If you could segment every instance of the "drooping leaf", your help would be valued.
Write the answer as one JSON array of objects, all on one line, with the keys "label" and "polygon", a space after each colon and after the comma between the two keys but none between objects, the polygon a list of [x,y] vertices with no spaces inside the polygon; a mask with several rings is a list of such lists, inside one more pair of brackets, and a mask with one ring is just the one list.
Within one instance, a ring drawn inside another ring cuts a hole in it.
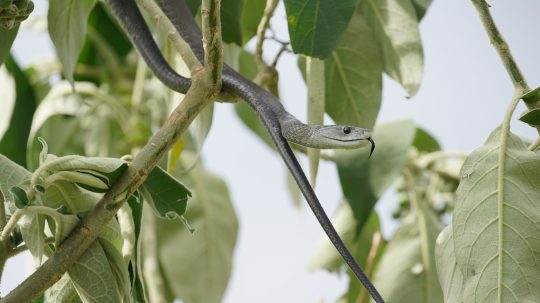
[{"label": "drooping leaf", "polygon": [[4,61],[8,56],[10,52],[11,47],[14,41],[18,31],[20,25],[15,26],[17,27],[7,30],[0,26],[0,67]]},{"label": "drooping leaf", "polygon": [[24,181],[30,180],[32,174],[24,168],[3,155],[0,154],[0,171],[2,172],[0,175],[0,189],[4,196],[6,201],[6,208],[7,214],[12,215],[18,208],[14,205],[15,198],[13,194],[10,190],[13,187],[18,186],[27,189],[23,184]]},{"label": "drooping leaf", "polygon": [[[427,210],[423,212],[411,213],[403,219],[402,223],[388,244],[374,274],[373,282],[387,302],[410,302],[421,303],[442,302],[442,292],[437,277],[434,252],[436,238],[442,227],[433,211]],[[424,217],[423,221],[420,216]]]},{"label": "drooping leaf", "polygon": [[[307,120],[308,124],[317,124],[322,125],[324,121],[325,101],[325,78],[324,69],[325,65],[324,61],[316,58],[307,57],[307,75],[308,97],[308,111]],[[320,149],[307,148],[310,167],[310,181],[313,186],[315,186],[316,179],[320,157]]]},{"label": "drooping leaf", "polygon": [[150,196],[145,195],[145,201],[150,204],[159,217],[173,219],[185,213],[188,198],[191,197],[191,192],[181,183],[158,166],[156,166],[149,175],[143,185],[146,191]]},{"label": "drooping leaf", "polygon": [[377,40],[381,47],[384,59],[384,68],[386,73],[395,80],[401,84],[410,96],[414,96],[417,92],[420,86],[423,75],[423,52],[420,37],[417,18],[415,10],[410,0],[366,0],[360,2],[360,7],[374,32]]},{"label": "drooping leaf", "polygon": [[44,228],[44,224],[45,222],[43,217],[37,214],[29,214],[24,216],[18,221],[18,225],[23,239],[27,246],[32,256],[35,267],[39,266],[43,260],[45,239]]},{"label": "drooping leaf", "polygon": [[437,140],[429,133],[425,130],[423,128],[417,127],[415,136],[413,142],[413,146],[417,148],[419,152],[425,152],[427,153],[437,151],[441,149],[441,147]]},{"label": "drooping leaf", "polygon": [[[16,97],[14,107],[10,117],[6,117],[9,122],[9,128],[2,134],[0,134],[0,153],[5,155],[19,164],[26,167],[26,156],[27,142],[31,126],[33,114],[36,108],[37,104],[33,88],[25,74],[18,66],[12,57],[8,57],[5,63],[7,70],[13,78],[15,83],[15,91]],[[10,102],[7,100],[0,100],[0,102]],[[9,90],[11,88],[7,87],[5,89]]]},{"label": "drooping leaf", "polygon": [[452,224],[443,229],[436,241],[435,251],[436,263],[439,280],[444,296],[444,302],[458,302],[462,301],[463,280],[463,276],[457,265],[456,261],[452,231]]},{"label": "drooping leaf", "polygon": [[376,148],[370,160],[369,155],[369,148],[365,148],[351,151],[339,151],[336,153],[337,159],[338,171],[343,192],[351,206],[355,218],[357,222],[357,226],[356,233],[360,232],[363,226],[368,219],[376,202],[400,174],[401,170],[407,159],[407,154],[413,140],[415,132],[415,128],[414,123],[410,120],[401,120],[384,124],[376,127],[373,137],[376,143]]},{"label": "drooping leaf", "polygon": [[87,18],[97,0],[50,0],[48,14],[48,27],[49,33],[57,51],[60,60],[64,67],[64,76],[73,84],[73,75],[76,63],[84,43],[86,35],[87,23]]},{"label": "drooping leaf", "polygon": [[361,12],[357,9],[353,16],[349,25],[345,32],[341,41],[326,61],[325,68],[326,111],[337,124],[348,124],[368,128],[372,128],[376,120],[380,108],[382,85],[382,76],[383,64],[378,45],[372,32]]},{"label": "drooping leaf", "polygon": [[129,275],[127,264],[122,257],[122,256],[115,246],[111,245],[111,243],[101,238],[98,238],[99,243],[103,249],[108,261],[116,283],[119,292],[119,296],[122,298],[121,302],[127,302],[125,303],[133,302],[131,287],[131,281]]},{"label": "drooping leaf", "polygon": [[205,170],[199,164],[188,175],[181,179],[193,190],[193,197],[185,216],[195,230],[193,234],[178,221],[164,220],[159,220],[157,233],[160,247],[160,261],[164,276],[175,297],[186,303],[214,303],[221,302],[224,293],[231,273],[232,259],[238,228],[238,223],[227,188],[221,179]]},{"label": "drooping leaf", "polygon": [[83,302],[100,302],[109,303],[122,302],[122,297],[116,280],[104,251],[97,240],[85,252],[68,270],[69,276],[76,290]]},{"label": "drooping leaf", "polygon": [[[453,288],[452,292],[462,292],[461,301],[466,302],[535,302],[540,296],[540,243],[537,239],[540,229],[540,213],[537,205],[540,200],[540,167],[539,154],[528,150],[526,144],[516,135],[509,133],[506,146],[501,146],[502,134],[501,128],[497,128],[490,135],[485,143],[469,155],[462,167],[461,174],[462,179],[457,190],[457,197],[452,222],[454,251],[458,267],[463,276],[463,289]],[[504,158],[499,158],[500,148],[504,149]],[[449,292],[446,297],[455,296]],[[500,161],[504,159],[503,168]],[[450,269],[441,268],[444,272]]]},{"label": "drooping leaf", "polygon": [[244,4],[242,15],[242,41],[245,45],[252,37],[256,35],[258,26],[263,15],[265,7],[266,1],[264,0],[246,0]]},{"label": "drooping leaf", "polygon": [[529,110],[518,119],[530,125],[535,126],[539,126],[540,124],[540,109],[536,108],[536,109]]},{"label": "drooping leaf", "polygon": [[45,302],[70,303],[82,303],[82,302],[76,291],[74,286],[70,279],[67,273],[62,276],[63,277],[45,292]]},{"label": "drooping leaf", "polygon": [[289,32],[292,47],[295,53],[299,53],[318,58],[327,58],[338,43],[348,25],[357,3],[357,0],[284,0],[287,16]]}]

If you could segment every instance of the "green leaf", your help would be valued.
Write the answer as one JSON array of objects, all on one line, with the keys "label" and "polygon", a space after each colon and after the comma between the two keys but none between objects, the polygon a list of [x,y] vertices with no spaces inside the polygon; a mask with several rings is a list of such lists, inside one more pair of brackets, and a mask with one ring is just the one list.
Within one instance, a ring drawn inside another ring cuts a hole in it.
[{"label": "green leaf", "polygon": [[92,302],[109,303],[122,302],[123,297],[121,296],[115,276],[109,264],[106,254],[98,241],[96,241],[85,252],[67,271],[76,290],[83,302]]},{"label": "green leaf", "polygon": [[35,267],[41,265],[43,257],[44,252],[45,238],[44,230],[45,222],[43,217],[39,215],[34,213],[22,217],[17,223],[19,227],[22,237],[28,248],[33,258]]},{"label": "green leaf", "polygon": [[[442,228],[436,216],[431,210],[420,213],[411,212],[404,220],[387,246],[374,274],[373,282],[387,302],[406,302],[423,303],[442,302],[442,292],[437,277],[434,252],[435,240]],[[424,216],[425,221],[421,220],[418,216]]]},{"label": "green leaf", "polygon": [[240,46],[242,45],[242,28],[241,23],[242,17],[242,13],[244,2],[243,0],[222,0],[221,3],[221,13],[220,11],[222,26],[222,37],[224,42],[229,43],[234,43]]},{"label": "green leaf", "polygon": [[[24,72],[20,69],[15,61],[9,56],[5,63],[7,70],[12,76],[15,81],[15,89],[16,97],[14,107],[10,117],[6,117],[9,122],[9,128],[2,134],[0,134],[0,152],[21,165],[26,166],[27,143],[33,116],[37,103],[33,88]],[[9,102],[9,100],[2,100],[2,102]],[[9,87],[1,89],[11,89]]]},{"label": "green leaf", "polygon": [[525,113],[518,119],[522,121],[523,122],[530,124],[528,125],[539,126],[540,124],[540,109],[536,108],[535,109],[529,110]]},{"label": "green leaf", "polygon": [[117,248],[108,241],[101,238],[98,238],[99,243],[103,249],[104,252],[108,260],[109,264],[114,276],[119,293],[119,295],[122,299],[121,302],[133,302],[132,296],[131,285],[131,281],[129,275],[127,263],[125,262]]},{"label": "green leaf", "polygon": [[418,151],[427,153],[436,151],[441,150],[441,147],[437,140],[429,133],[425,130],[419,127],[417,127],[415,136],[413,142],[413,146],[416,147]]},{"label": "green leaf", "polygon": [[444,296],[444,302],[460,302],[462,297],[463,283],[463,276],[457,265],[456,261],[452,231],[452,224],[443,229],[436,240],[435,253],[437,269],[440,283]]},{"label": "green leaf", "polygon": [[243,44],[246,44],[250,39],[256,35],[258,26],[263,15],[265,7],[266,1],[264,0],[247,0],[244,4],[242,15],[242,38]]},{"label": "green leaf", "polygon": [[338,171],[343,192],[353,211],[354,216],[357,221],[357,233],[361,231],[363,226],[368,219],[376,202],[401,173],[401,169],[406,163],[408,151],[412,143],[415,132],[415,128],[414,123],[410,120],[400,120],[394,122],[383,124],[375,128],[373,138],[378,146],[370,160],[369,156],[369,152],[368,148],[351,151],[340,151],[336,152]]},{"label": "green leaf", "polygon": [[[355,258],[361,267],[365,268],[366,261],[371,247],[372,238],[374,233],[380,230],[380,225],[377,213],[372,212],[362,231],[358,237],[357,231],[357,222],[354,217],[350,206],[347,201],[343,201],[338,208],[332,220],[333,223],[340,236]],[[333,272],[340,272],[346,269],[345,264],[341,256],[327,237],[325,236],[320,242],[311,258],[309,266],[310,270],[314,270],[320,268]],[[354,283],[358,282],[354,278]]]},{"label": "green leaf", "polygon": [[17,25],[17,26],[9,30],[7,30],[0,26],[0,67],[4,61],[8,56],[12,45],[18,32],[19,26],[21,25]]},{"label": "green leaf", "polygon": [[45,292],[45,302],[66,303],[82,303],[82,302],[76,291],[74,286],[70,279],[67,273],[62,276],[63,277]]},{"label": "green leaf", "polygon": [[341,41],[326,61],[325,70],[326,111],[337,124],[347,124],[370,128],[374,125],[380,108],[382,85],[382,60],[379,49],[372,31],[359,10],[357,9]]},{"label": "green leaf", "polygon": [[[307,76],[308,98],[308,111],[307,120],[308,124],[317,124],[321,125],[324,124],[325,96],[325,76],[324,72],[325,64],[322,60],[315,58],[307,57]],[[307,148],[307,152],[310,166],[310,181],[313,186],[315,186],[320,157],[320,149]]]},{"label": "green leaf", "polygon": [[432,2],[432,0],[411,0],[412,3],[416,13],[417,19],[419,22],[423,18],[427,10],[431,4]]},{"label": "green leaf", "polygon": [[15,198],[13,194],[10,190],[13,187],[18,186],[23,188],[27,188],[21,184],[25,181],[30,180],[32,174],[24,168],[3,155],[0,154],[0,172],[2,172],[0,175],[0,190],[3,194],[5,198],[6,202],[6,208],[7,214],[12,215],[18,208],[14,205]]},{"label": "green leaf", "polygon": [[64,67],[64,75],[72,84],[74,80],[73,75],[76,63],[79,56],[85,40],[88,15],[89,15],[97,0],[50,0],[48,14],[48,27],[49,33],[57,51],[60,60]]},{"label": "green leaf", "polygon": [[191,192],[181,183],[158,166],[156,166],[149,175],[143,185],[150,196],[144,195],[147,203],[149,203],[159,217],[173,219],[185,213],[188,198],[191,197]]},{"label": "green leaf", "polygon": [[382,49],[382,53],[384,58],[384,67],[387,74],[402,85],[410,96],[414,96],[417,92],[420,86],[423,75],[423,53],[417,19],[415,9],[409,0],[364,0],[360,4],[361,9],[373,30]]},{"label": "green leaf", "polygon": [[523,101],[528,104],[533,103],[540,101],[540,87],[539,87],[530,91],[524,95],[522,97]]},{"label": "green leaf", "polygon": [[331,1],[323,0],[284,0],[287,16],[288,25],[291,42],[294,52],[314,57],[323,58],[327,58],[338,43],[350,20],[356,6],[357,0],[335,0]]},{"label": "green leaf", "polygon": [[193,234],[178,221],[160,220],[157,228],[158,242],[160,246],[160,261],[164,276],[174,296],[186,303],[214,303],[221,302],[231,273],[233,255],[238,229],[238,221],[226,186],[220,178],[203,169],[199,164],[190,174],[181,179],[193,190],[193,197],[185,216],[192,227],[197,231]]},{"label": "green leaf", "polygon": [[[463,277],[463,289],[453,289],[453,291],[462,291],[461,301],[466,302],[478,301],[491,302],[535,302],[540,296],[540,244],[536,237],[540,232],[540,212],[538,208],[540,181],[540,167],[539,154],[528,150],[526,144],[517,136],[510,133],[507,138],[507,146],[501,146],[502,134],[501,128],[497,128],[490,135],[484,145],[472,152],[463,164],[461,172],[462,178],[456,193],[457,197],[452,221],[454,249],[457,263]],[[504,170],[500,166],[499,152],[504,148]]]}]

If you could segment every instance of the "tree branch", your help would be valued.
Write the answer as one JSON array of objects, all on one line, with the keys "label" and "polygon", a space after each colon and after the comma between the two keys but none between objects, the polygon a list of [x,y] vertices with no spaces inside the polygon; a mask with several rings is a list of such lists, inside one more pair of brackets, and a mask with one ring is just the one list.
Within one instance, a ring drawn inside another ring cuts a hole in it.
[{"label": "tree branch", "polygon": [[223,51],[221,35],[220,4],[221,0],[203,0],[201,8],[203,42],[204,46],[205,69],[208,73],[207,76],[209,81],[216,86],[216,93],[219,93],[221,86],[221,74],[223,66]]},{"label": "tree branch", "polygon": [[[526,81],[512,55],[509,46],[504,39],[498,29],[489,10],[490,6],[485,0],[471,0],[479,15],[482,23],[491,42],[491,43],[496,50],[511,79],[518,94],[521,96],[530,90],[530,89]],[[528,108],[531,109],[540,108],[540,101],[533,103],[525,103]],[[540,126],[535,127],[540,135]]]},{"label": "tree branch", "polygon": [[270,19],[272,18],[273,14],[278,2],[277,0],[267,0],[264,12],[260,22],[257,29],[257,40],[255,54],[255,59],[258,71],[260,72],[268,67],[264,61],[262,57],[263,53],[263,44],[265,40],[265,33],[269,25]]}]

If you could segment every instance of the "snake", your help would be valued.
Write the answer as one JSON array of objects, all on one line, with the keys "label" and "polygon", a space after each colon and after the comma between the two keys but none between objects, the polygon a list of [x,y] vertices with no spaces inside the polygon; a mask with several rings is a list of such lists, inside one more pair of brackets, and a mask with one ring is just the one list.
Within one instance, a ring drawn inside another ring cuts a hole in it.
[{"label": "snake", "polygon": [[[370,157],[374,150],[375,144],[369,129],[346,125],[309,125],[303,123],[291,114],[287,112],[277,97],[258,85],[246,78],[227,65],[223,63],[222,78],[222,89],[230,91],[245,101],[255,112],[267,130],[273,142],[322,228],[345,262],[372,297],[376,303],[385,303],[378,291],[358,264],[335,229],[316,195],[291,148],[289,142],[295,143],[306,147],[324,149],[344,149],[357,148],[371,143]],[[146,23],[134,0],[107,0],[107,3],[139,54],[156,77],[169,88],[180,93],[186,93],[191,85],[191,79],[179,75],[167,62],[158,48]],[[199,60],[203,63],[204,57],[201,32],[184,0],[155,0],[160,8],[192,50]]]}]

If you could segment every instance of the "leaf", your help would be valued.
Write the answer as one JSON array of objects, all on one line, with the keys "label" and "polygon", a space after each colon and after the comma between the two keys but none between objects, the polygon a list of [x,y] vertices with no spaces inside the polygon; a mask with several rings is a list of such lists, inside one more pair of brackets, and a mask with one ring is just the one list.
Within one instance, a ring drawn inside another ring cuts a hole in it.
[{"label": "leaf", "polygon": [[412,3],[416,13],[417,19],[419,22],[423,18],[427,10],[431,4],[432,2],[432,0],[411,0]]},{"label": "leaf", "polygon": [[528,104],[534,103],[540,101],[540,87],[539,87],[530,91],[524,95],[522,97],[523,101]]},{"label": "leaf", "polygon": [[107,258],[103,249],[97,240],[87,250],[68,270],[69,276],[77,292],[84,303],[89,302],[111,303],[122,302],[122,298],[114,274],[111,269]]},{"label": "leaf", "polygon": [[264,0],[246,0],[243,7],[242,18],[242,38],[243,44],[248,43],[250,39],[256,35],[258,26],[263,15],[265,7],[266,1]]},{"label": "leaf", "polygon": [[224,293],[231,273],[233,253],[236,242],[238,227],[238,221],[226,186],[220,178],[203,169],[200,165],[197,165],[188,176],[182,179],[193,191],[193,197],[185,216],[195,230],[194,235],[177,221],[159,220],[157,229],[158,241],[160,249],[160,261],[164,276],[174,296],[186,303],[208,303],[221,302]]},{"label": "leaf", "polygon": [[347,124],[370,128],[374,125],[380,108],[382,85],[382,60],[379,49],[372,31],[360,11],[357,9],[341,41],[326,61],[325,70],[326,111],[337,124]]},{"label": "leaf", "polygon": [[[412,212],[404,218],[402,223],[388,244],[374,274],[373,282],[387,302],[408,302],[421,303],[442,302],[442,293],[437,277],[434,253],[435,240],[442,228],[435,214],[428,210],[422,213],[416,213]],[[420,220],[419,216],[425,216],[425,224]]]},{"label": "leaf", "polygon": [[352,207],[354,216],[357,221],[357,233],[361,231],[363,226],[368,219],[376,202],[401,173],[401,169],[406,163],[408,151],[412,143],[415,132],[415,128],[414,123],[410,120],[399,120],[394,122],[383,124],[376,127],[373,137],[377,145],[377,147],[373,155],[369,160],[369,151],[367,148],[351,151],[340,151],[336,152],[338,172],[343,192],[347,200]]},{"label": "leaf", "polygon": [[457,265],[456,261],[452,231],[452,223],[440,233],[436,240],[435,253],[437,269],[440,283],[444,296],[444,302],[461,302],[463,284],[463,276]]},{"label": "leaf", "polygon": [[24,168],[3,155],[0,154],[0,172],[2,172],[0,175],[0,190],[3,194],[6,201],[6,210],[8,215],[12,215],[18,208],[14,205],[15,198],[13,194],[10,190],[12,187],[19,186],[25,189],[26,187],[21,185],[25,181],[30,180],[32,174]]},{"label": "leaf", "polygon": [[48,30],[54,45],[58,53],[59,58],[64,67],[64,75],[72,84],[74,80],[73,75],[76,63],[82,49],[85,40],[88,15],[89,15],[97,0],[50,0],[48,14]]},{"label": "leaf", "polygon": [[70,279],[67,273],[62,276],[63,277],[45,292],[45,302],[66,303],[82,303],[82,302],[76,291],[74,286]]},{"label": "leaf", "polygon": [[17,26],[9,30],[7,30],[0,26],[0,67],[4,61],[8,56],[10,52],[11,47],[14,41],[18,31],[20,25],[17,25]]},{"label": "leaf", "polygon": [[21,188],[17,186],[10,187],[10,191],[13,195],[15,206],[20,209],[24,208],[25,207],[29,204],[29,201],[26,192]]},{"label": "leaf", "polygon": [[441,150],[441,147],[437,140],[429,133],[422,128],[418,127],[417,127],[415,136],[413,142],[413,146],[417,148],[419,152],[425,152],[427,153],[436,151]]},{"label": "leaf", "polygon": [[[325,98],[325,78],[324,69],[325,65],[324,61],[315,58],[307,57],[307,76],[308,98],[308,114],[307,120],[308,124],[317,124],[322,125],[324,122]],[[320,149],[307,148],[307,152],[310,166],[310,181],[313,186],[315,186],[320,156]]]},{"label": "leaf", "polygon": [[[9,56],[5,63],[7,70],[12,76],[15,81],[15,89],[16,97],[13,110],[8,118],[9,122],[9,128],[2,134],[0,134],[0,152],[21,165],[26,166],[27,143],[33,116],[37,103],[33,88],[24,72],[20,69],[15,61]],[[9,102],[9,100],[2,100],[2,102]],[[8,86],[6,89],[10,89]]]},{"label": "leaf", "polygon": [[108,261],[118,287],[119,295],[122,299],[121,302],[133,302],[131,288],[131,283],[129,275],[127,263],[125,262],[117,248],[108,241],[101,238],[98,238],[99,243],[103,249]]},{"label": "leaf", "polygon": [[361,10],[373,29],[376,37],[381,47],[384,59],[384,68],[386,73],[395,80],[401,84],[410,96],[414,96],[417,92],[420,86],[423,75],[423,52],[420,37],[417,18],[415,10],[410,0],[365,0],[360,3]]},{"label": "leaf", "polygon": [[191,192],[181,183],[158,166],[156,166],[150,173],[143,185],[149,196],[143,194],[145,197],[145,201],[151,205],[157,215],[161,218],[173,219],[185,213],[188,198],[191,197]]},{"label": "leaf", "polygon": [[[510,133],[507,138],[507,145],[501,147],[502,133],[501,128],[497,128],[490,135],[486,142],[468,156],[461,170],[462,179],[456,193],[457,197],[452,221],[455,257],[458,267],[463,276],[462,302],[535,302],[540,296],[540,243],[537,236],[540,232],[540,213],[538,208],[540,181],[540,167],[539,154],[528,150],[526,144],[517,136]],[[504,148],[504,168],[499,176],[500,163],[499,156],[500,148]]]},{"label": "leaf", "polygon": [[[348,202],[344,200],[337,209],[336,213],[333,217],[332,222],[338,233],[357,261],[362,268],[366,268],[365,264],[370,250],[373,234],[380,230],[379,216],[374,212],[372,212],[360,235],[357,235],[357,223],[353,215],[352,210]],[[325,236],[319,243],[315,251],[310,260],[309,269],[314,270],[320,268],[333,272],[340,272],[346,268],[345,264],[341,256],[329,239]],[[355,277],[354,281],[357,282]]]},{"label": "leaf", "polygon": [[43,258],[45,241],[44,226],[44,221],[43,217],[37,214],[29,214],[23,217],[16,223],[19,227],[22,237],[28,248],[33,258],[34,263],[33,265],[37,268],[42,262]]},{"label": "leaf", "polygon": [[350,20],[356,6],[357,0],[335,0],[331,1],[319,0],[284,0],[287,16],[288,25],[292,48],[297,53],[319,58],[327,58],[338,43]]},{"label": "leaf", "polygon": [[528,125],[539,126],[540,124],[540,109],[536,108],[534,109],[528,110],[527,112],[522,115],[519,119],[520,120],[523,122],[530,124]]}]

